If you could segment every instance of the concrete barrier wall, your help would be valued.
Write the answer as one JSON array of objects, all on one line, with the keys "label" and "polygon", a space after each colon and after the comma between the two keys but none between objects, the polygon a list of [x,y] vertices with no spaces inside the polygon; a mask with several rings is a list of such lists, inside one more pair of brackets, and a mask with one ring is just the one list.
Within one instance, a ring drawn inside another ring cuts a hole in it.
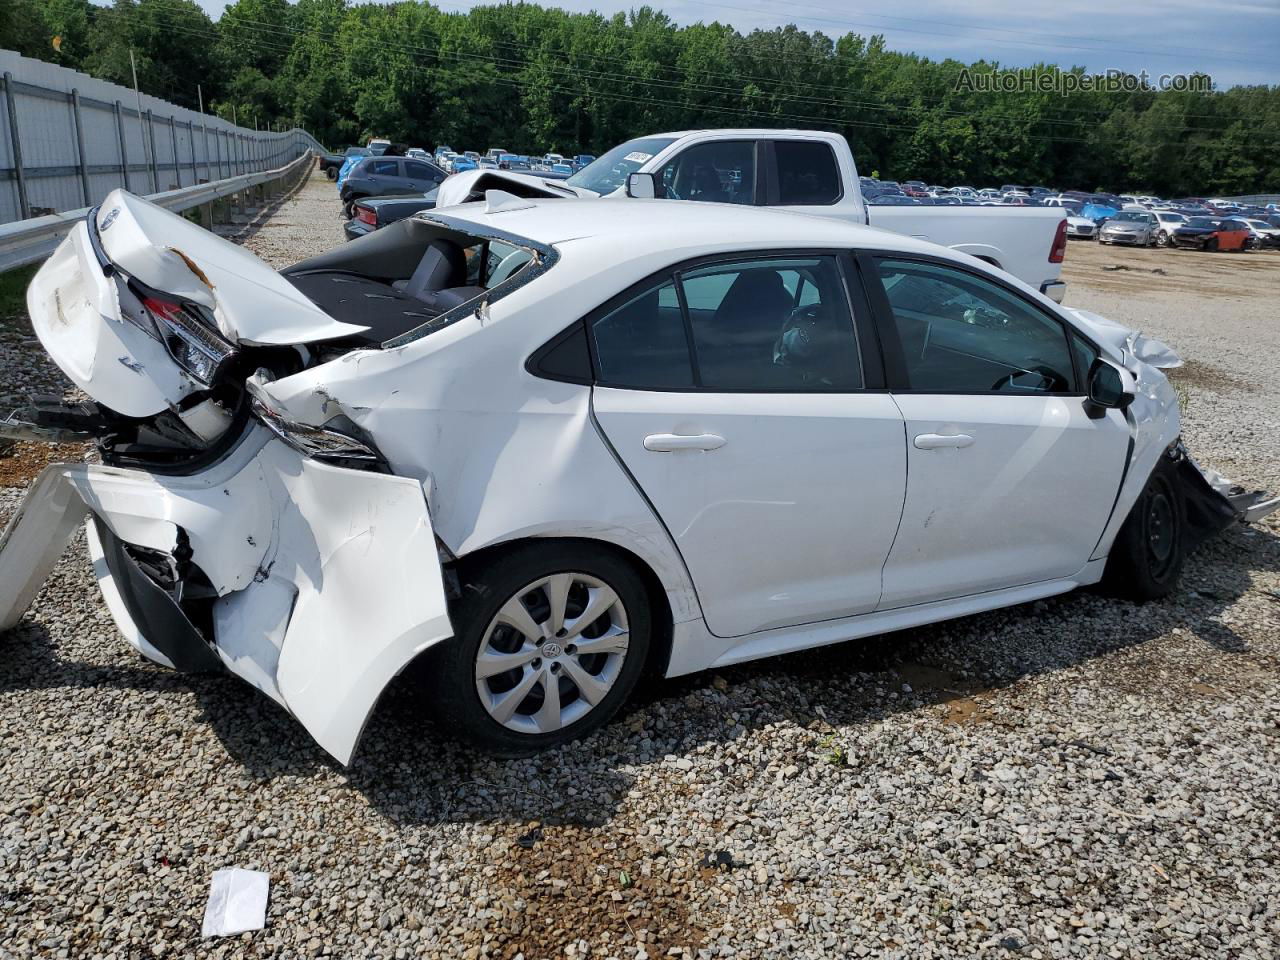
[{"label": "concrete barrier wall", "polygon": [[0,223],[89,206],[100,201],[111,189],[121,186],[143,195],[279,167],[307,151],[324,149],[308,132],[298,129],[280,133],[257,131],[149,96],[141,96],[141,114],[134,90],[0,49]]}]

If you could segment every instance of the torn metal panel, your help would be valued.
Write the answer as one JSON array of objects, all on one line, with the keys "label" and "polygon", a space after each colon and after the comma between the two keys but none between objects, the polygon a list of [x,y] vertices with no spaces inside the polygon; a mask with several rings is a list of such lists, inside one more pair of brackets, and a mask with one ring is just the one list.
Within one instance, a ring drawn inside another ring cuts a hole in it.
[{"label": "torn metal panel", "polygon": [[80,222],[35,275],[27,290],[27,304],[34,332],[60,369],[81,389],[120,414],[139,418],[159,413],[197,388],[181,371],[158,340],[122,318],[120,298],[115,279],[105,276],[92,250],[86,222]]},{"label": "torn metal panel", "polygon": [[1229,505],[1236,518],[1243,522],[1250,523],[1259,521],[1280,509],[1280,497],[1269,497],[1265,491],[1249,491],[1245,487],[1226,478],[1216,470],[1202,466],[1187,455],[1187,460],[1198,472],[1208,486]]},{"label": "torn metal panel", "polygon": [[[113,565],[102,535],[91,536],[91,553],[111,612],[128,640],[149,658],[184,670],[201,667],[201,646],[212,650],[218,662],[288,708],[328,752],[348,763],[366,721],[384,687],[419,653],[452,633],[434,535],[421,485],[413,479],[335,467],[303,457],[257,426],[227,459],[202,474],[175,477],[87,464],[54,464],[42,472],[0,541],[0,628],[16,623],[59,558],[71,533],[88,511],[125,548],[184,555],[214,586],[213,636],[163,648],[155,627],[179,607],[155,594],[155,584],[138,581],[136,568],[122,574],[120,554]],[[163,607],[144,625],[130,611],[144,607],[149,615]]]},{"label": "torn metal panel", "polygon": [[302,295],[295,287],[251,252],[157,205],[118,189],[108,195],[93,218],[103,250],[113,265],[152,288],[196,302],[212,310],[222,335],[231,341],[246,344],[269,345],[314,342],[358,333],[367,328],[335,320]]}]

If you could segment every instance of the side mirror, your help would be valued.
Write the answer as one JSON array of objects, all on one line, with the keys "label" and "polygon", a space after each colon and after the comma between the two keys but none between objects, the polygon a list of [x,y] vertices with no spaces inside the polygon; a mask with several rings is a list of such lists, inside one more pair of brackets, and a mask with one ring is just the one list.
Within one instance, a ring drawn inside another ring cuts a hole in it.
[{"label": "side mirror", "polygon": [[1108,409],[1125,410],[1132,402],[1135,395],[1127,390],[1120,373],[1116,368],[1102,359],[1094,360],[1088,376],[1086,411],[1091,418],[1101,418]]},{"label": "side mirror", "polygon": [[632,173],[628,175],[626,186],[626,195],[631,198],[642,199],[652,199],[662,197],[662,191],[655,174],[651,173]]}]

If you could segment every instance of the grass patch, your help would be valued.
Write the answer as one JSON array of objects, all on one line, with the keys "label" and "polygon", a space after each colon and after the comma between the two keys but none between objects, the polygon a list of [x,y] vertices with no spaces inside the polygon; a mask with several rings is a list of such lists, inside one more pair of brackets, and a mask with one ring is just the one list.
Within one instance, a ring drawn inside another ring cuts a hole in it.
[{"label": "grass patch", "polygon": [[9,319],[25,313],[25,296],[27,287],[40,264],[34,264],[28,266],[0,273],[0,319]]}]

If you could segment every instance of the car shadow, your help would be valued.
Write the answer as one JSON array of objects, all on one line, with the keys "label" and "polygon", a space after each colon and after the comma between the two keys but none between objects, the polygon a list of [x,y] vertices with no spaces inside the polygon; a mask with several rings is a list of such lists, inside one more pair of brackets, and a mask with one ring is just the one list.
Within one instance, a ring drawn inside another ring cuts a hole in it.
[{"label": "car shadow", "polygon": [[1233,528],[1203,545],[1188,561],[1180,590],[1167,600],[1138,605],[1088,590],[965,618],[669,680],[647,679],[618,717],[602,731],[568,746],[520,760],[496,760],[464,747],[430,717],[413,668],[395,682],[379,703],[352,765],[344,769],[326,754],[282,707],[228,675],[183,675],[146,663],[93,663],[64,659],[45,625],[27,620],[0,639],[0,694],[42,689],[124,689],[193,695],[205,720],[243,776],[256,781],[335,774],[392,823],[407,826],[447,822],[489,821],[528,831],[530,824],[599,826],[615,815],[643,766],[780,722],[829,729],[877,722],[898,713],[945,703],[949,708],[938,722],[980,720],[984,699],[1026,678],[1066,669],[1144,643],[1180,627],[1224,656],[1247,652],[1250,646],[1221,615],[1253,586],[1253,573],[1280,570],[1280,536],[1257,528]]}]

